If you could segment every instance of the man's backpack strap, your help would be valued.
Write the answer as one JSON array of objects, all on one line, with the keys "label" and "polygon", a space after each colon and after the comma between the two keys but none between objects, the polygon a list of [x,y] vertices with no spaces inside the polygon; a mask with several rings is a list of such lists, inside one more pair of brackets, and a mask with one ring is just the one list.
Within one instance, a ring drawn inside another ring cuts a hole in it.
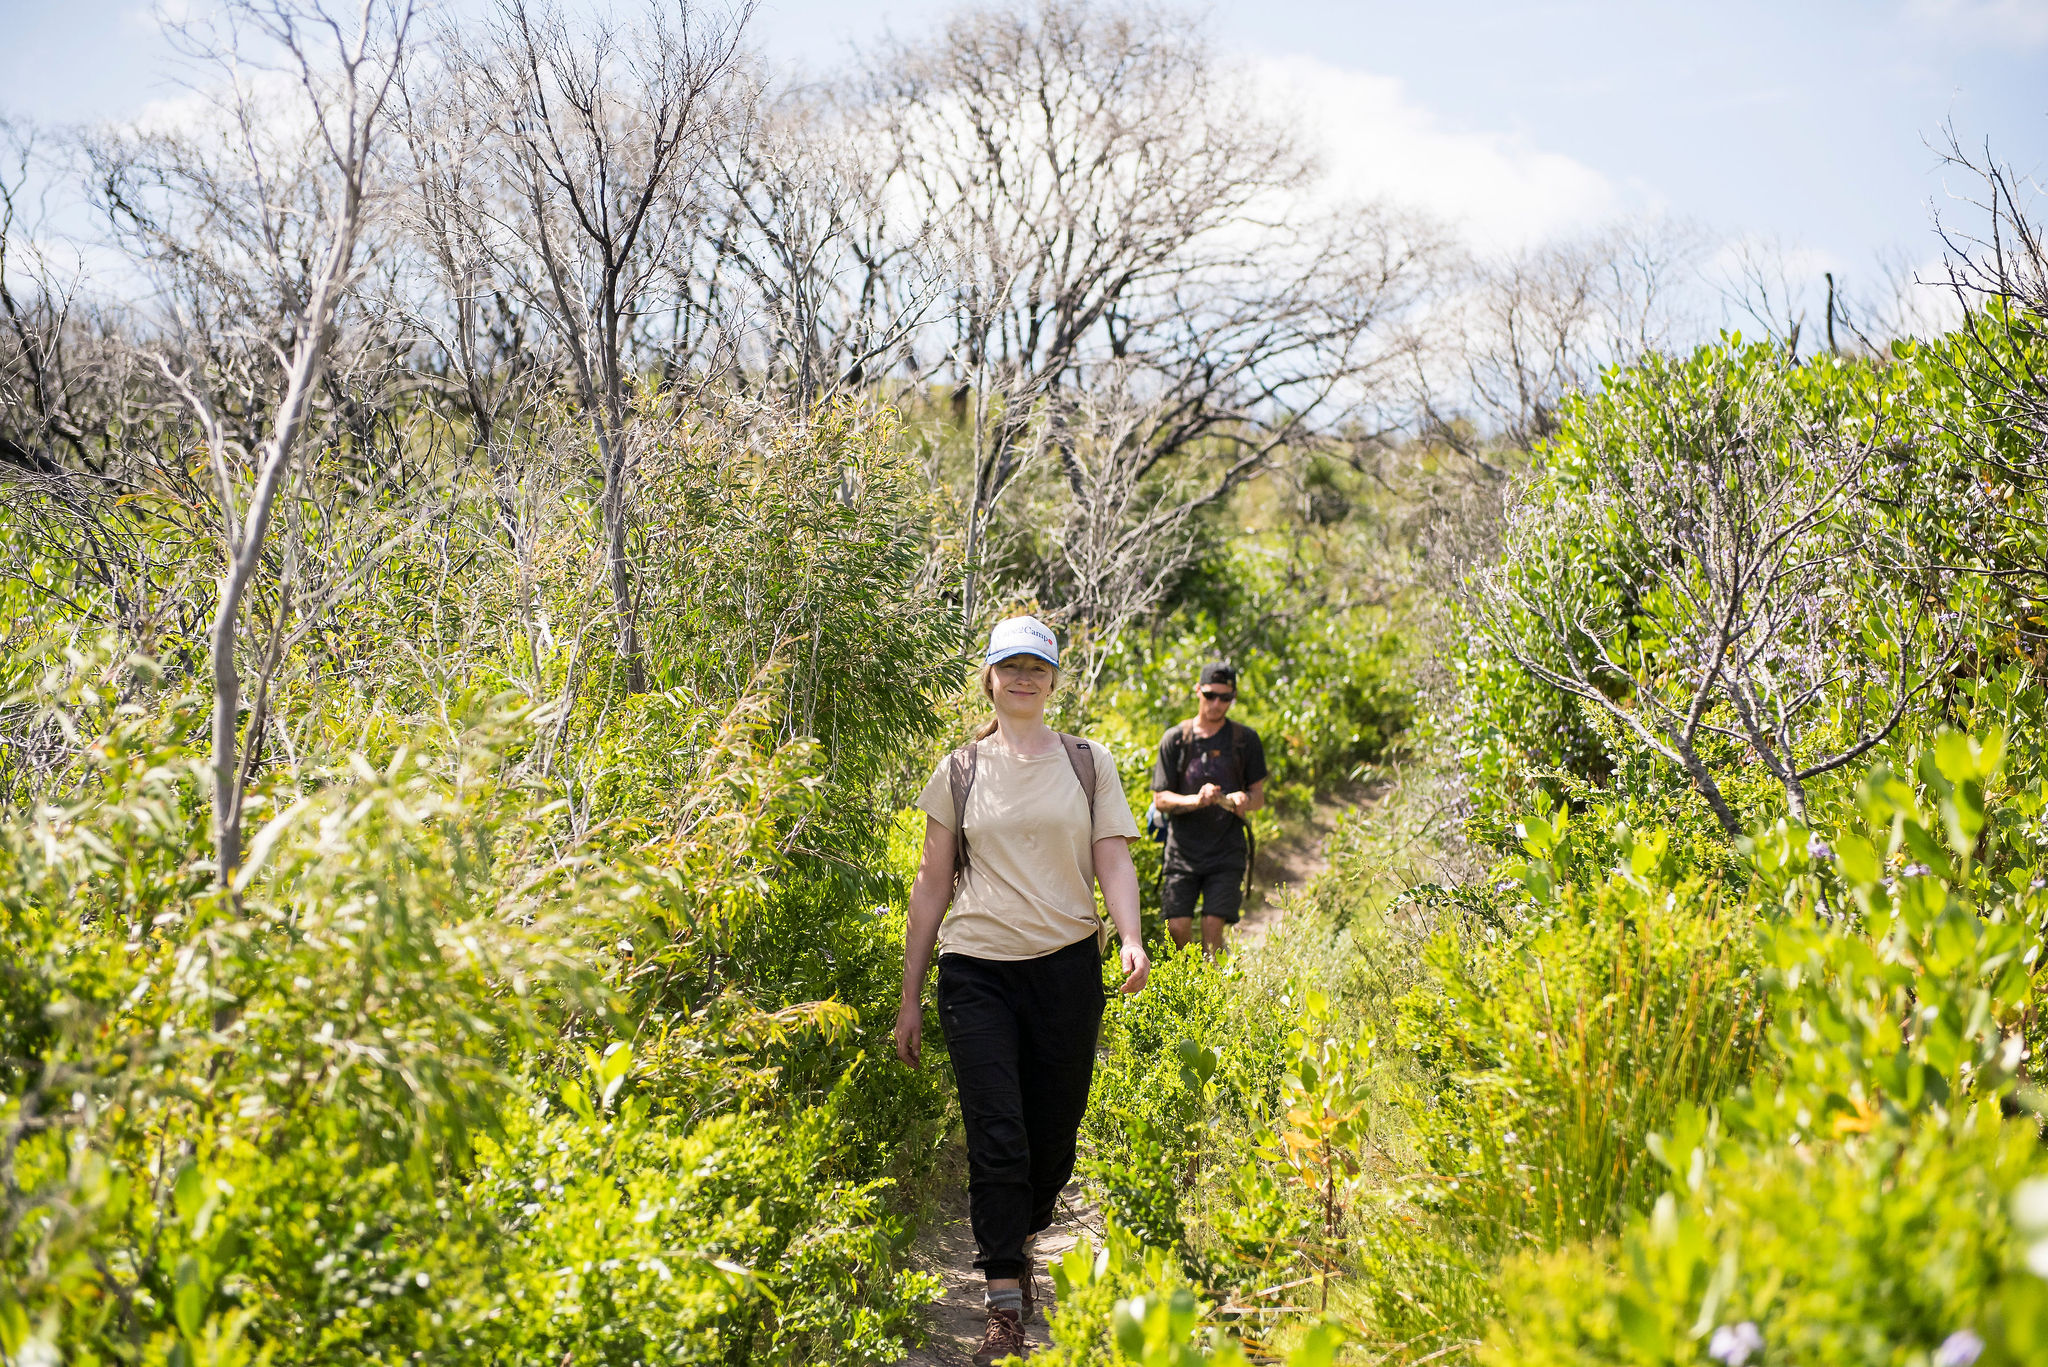
[{"label": "man's backpack strap", "polygon": [[968,849],[965,831],[965,814],[978,767],[978,741],[971,741],[953,752],[949,758],[949,781],[956,815],[954,871],[956,880],[966,871],[968,863]]}]

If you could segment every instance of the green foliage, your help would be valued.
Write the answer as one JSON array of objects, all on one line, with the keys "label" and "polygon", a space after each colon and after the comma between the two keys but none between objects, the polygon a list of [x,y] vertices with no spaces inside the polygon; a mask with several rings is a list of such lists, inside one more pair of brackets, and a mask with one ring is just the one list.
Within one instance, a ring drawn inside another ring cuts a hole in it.
[{"label": "green foliage", "polygon": [[[780,843],[816,799],[810,748],[774,744],[759,699],[714,716],[665,713],[694,743],[691,786],[664,821],[613,825],[605,855],[562,839],[564,810],[521,763],[554,718],[511,702],[448,718],[453,734],[326,766],[317,784],[265,783],[251,801],[264,820],[232,890],[212,888],[193,700],[152,708],[122,701],[152,669],[80,651],[52,658],[42,695],[22,703],[83,740],[80,759],[35,810],[0,821],[0,1038],[6,1049],[0,1331],[16,1361],[49,1351],[104,1362],[495,1360],[690,1361],[893,1362],[933,1286],[898,1269],[907,1234],[891,1193],[930,1148],[936,1084],[898,1088],[871,1081],[861,1050],[893,991],[901,940],[888,924],[789,869]],[[777,965],[733,960],[800,940],[793,923],[824,905],[858,929],[816,961],[782,949]],[[617,1030],[646,1032],[646,1047],[583,1048]]]},{"label": "green foliage", "polygon": [[1183,585],[1180,609],[1151,633],[1125,635],[1107,661],[1104,686],[1089,702],[1091,713],[1103,716],[1105,739],[1146,749],[1146,775],[1163,730],[1193,714],[1195,684],[1200,668],[1214,658],[1231,660],[1238,666],[1240,699],[1231,716],[1259,730],[1273,775],[1268,794],[1308,796],[1343,782],[1358,765],[1385,756],[1410,722],[1414,702],[1400,670],[1408,649],[1395,615],[1383,607],[1344,602],[1347,573],[1337,550],[1315,550],[1276,536],[1237,538]]},{"label": "green foliage", "polygon": [[784,1123],[757,1112],[726,1113],[701,1122],[651,1108],[645,1095],[629,1092],[613,1106],[614,1090],[633,1079],[633,1054],[620,1045],[598,1060],[587,1084],[565,1084],[562,1108],[537,1102],[487,1150],[463,1198],[471,1216],[500,1233],[493,1278],[492,1356],[528,1361],[725,1363],[802,1361],[893,1362],[916,1310],[939,1290],[931,1274],[899,1273],[893,1265],[908,1235],[882,1202],[887,1183],[845,1181],[831,1176],[846,1127],[830,1105],[803,1111]]},{"label": "green foliage", "polygon": [[1775,1004],[1772,1081],[1730,1112],[1732,1121],[1763,1133],[1797,1138],[1865,1132],[1927,1113],[1939,1120],[1972,1097],[2005,1095],[2017,1084],[2028,1046],[2048,903],[2041,893],[2043,789],[2038,781],[2015,793],[2001,784],[2004,737],[1944,732],[1921,754],[1916,785],[1881,769],[1869,774],[1831,842],[1781,827],[1758,840],[1758,864],[1785,911],[1762,938]]},{"label": "green foliage", "polygon": [[1198,953],[1181,953],[1155,964],[1146,992],[1111,999],[1105,1014],[1102,1055],[1083,1132],[1086,1173],[1100,1184],[1108,1209],[1120,1224],[1152,1245],[1176,1250],[1198,1265],[1203,1255],[1188,1239],[1186,1204],[1207,1179],[1230,1169],[1255,1141],[1251,1130],[1276,1097],[1285,1058],[1279,1025],[1283,1008],[1231,961],[1211,962]]},{"label": "green foliage", "polygon": [[1338,1233],[1342,1199],[1349,1194],[1371,1136],[1368,1107],[1373,1039],[1349,1041],[1336,1034],[1331,1000],[1323,992],[1308,990],[1301,1020],[1287,1038],[1293,1057],[1284,1078],[1276,1117],[1256,1148],[1257,1154],[1312,1195],[1318,1214],[1323,1306],[1327,1306],[1327,1278]]},{"label": "green foliage", "polygon": [[[1219,1367],[1247,1367],[1246,1352],[1218,1319],[1218,1307],[1202,1299],[1185,1281],[1163,1250],[1148,1247],[1113,1222],[1100,1251],[1084,1238],[1050,1268],[1058,1295],[1058,1308],[1051,1319],[1053,1346],[1033,1358],[1053,1367],[1192,1367],[1211,1362]],[[1315,1325],[1299,1336],[1292,1350],[1276,1357],[1291,1367],[1329,1367],[1344,1336],[1335,1326]]]},{"label": "green foliage", "polygon": [[2018,609],[2001,582],[1941,568],[1982,561],[1980,476],[1985,446],[1953,380],[1955,351],[1903,348],[1887,362],[1793,361],[1776,347],[1731,337],[1682,357],[1651,357],[1568,405],[1534,475],[1513,495],[1504,561],[1479,576],[1463,676],[1472,697],[1469,732],[1482,832],[1501,843],[1532,783],[1558,798],[1634,803],[1636,824],[1690,824],[1724,802],[1737,825],[1806,811],[1806,788],[1889,732],[1894,708],[1938,714],[1951,695],[1941,665],[1957,651],[1989,662],[2012,658],[2000,628]]},{"label": "green foliage", "polygon": [[1686,1105],[1720,1098],[1747,1079],[1764,1033],[1753,914],[1675,857],[1663,832],[1645,837],[1620,827],[1610,835],[1611,868],[1580,881],[1563,882],[1555,860],[1570,828],[1563,812],[1525,819],[1527,859],[1519,875],[1533,903],[1518,928],[1491,942],[1440,935],[1426,953],[1433,977],[1404,1004],[1401,1039],[1437,1079],[1412,1099],[1412,1121],[1440,1185],[1433,1202],[1487,1245],[1503,1248],[1528,1239],[1546,1247],[1607,1232],[1659,1185],[1642,1160],[1644,1138]]},{"label": "green foliage", "polygon": [[[1737,1150],[1712,1169],[1692,1159],[1701,1150],[1675,1137],[1665,1147],[1682,1169],[1650,1214],[1633,1217],[1618,1241],[1581,1245],[1511,1263],[1503,1279],[1504,1313],[1479,1360],[1502,1367],[1543,1367],[1547,1364],[1694,1364],[1716,1344],[1740,1342],[1739,1326],[1752,1326],[1756,1347],[1746,1362],[1824,1367],[1911,1367],[1933,1361],[1952,1336],[1970,1333],[1986,1344],[1982,1364],[2039,1362],[2048,1287],[2027,1265],[2009,1216],[2015,1192],[2044,1169],[2034,1125],[2000,1124],[1992,1107],[1960,1127],[1891,1132],[1812,1150],[1775,1147],[1751,1154]],[[1711,1144],[1695,1118],[1691,1138]]]}]

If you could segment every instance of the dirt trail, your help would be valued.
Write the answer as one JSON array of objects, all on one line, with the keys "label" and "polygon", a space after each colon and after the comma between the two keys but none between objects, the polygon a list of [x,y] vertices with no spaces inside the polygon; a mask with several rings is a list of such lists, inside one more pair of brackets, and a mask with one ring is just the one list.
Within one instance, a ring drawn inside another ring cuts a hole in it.
[{"label": "dirt trail", "polygon": [[1238,951],[1256,947],[1283,918],[1292,893],[1328,867],[1326,844],[1344,816],[1356,808],[1370,805],[1384,793],[1387,785],[1378,782],[1357,784],[1318,802],[1304,825],[1291,831],[1285,838],[1260,845],[1255,862],[1253,903],[1234,932],[1233,945]]},{"label": "dirt trail", "polygon": [[[912,1265],[941,1274],[945,1290],[927,1309],[928,1344],[900,1360],[896,1367],[971,1367],[971,1355],[980,1345],[986,1323],[982,1276],[972,1268],[975,1247],[968,1221],[963,1154],[953,1173],[942,1179],[938,1214],[921,1233],[912,1256]],[[1377,799],[1383,788],[1363,784],[1317,804],[1305,825],[1258,851],[1253,905],[1234,933],[1234,945],[1239,951],[1257,946],[1284,915],[1291,893],[1328,866],[1324,845],[1346,812]],[[1085,1204],[1078,1181],[1063,1192],[1060,1215],[1039,1240],[1038,1293],[1042,1310],[1050,1307],[1053,1290],[1046,1261],[1064,1254],[1084,1235],[1100,1245],[1103,1235],[1100,1212]],[[1026,1326],[1027,1338],[1036,1348],[1048,1344],[1047,1319],[1043,1312]]]},{"label": "dirt trail", "polygon": [[[897,1367],[971,1367],[972,1354],[980,1347],[986,1323],[982,1276],[972,1268],[975,1246],[969,1226],[964,1180],[951,1183],[940,1199],[941,1213],[922,1233],[912,1259],[915,1266],[937,1272],[945,1279],[944,1291],[927,1309],[928,1343],[902,1359]],[[1049,1260],[1067,1253],[1084,1234],[1099,1245],[1103,1236],[1099,1213],[1084,1204],[1078,1181],[1065,1189],[1056,1223],[1039,1236],[1037,1289],[1041,1310],[1026,1327],[1027,1339],[1036,1348],[1049,1344],[1046,1312],[1050,1309],[1054,1287],[1045,1269]]]}]

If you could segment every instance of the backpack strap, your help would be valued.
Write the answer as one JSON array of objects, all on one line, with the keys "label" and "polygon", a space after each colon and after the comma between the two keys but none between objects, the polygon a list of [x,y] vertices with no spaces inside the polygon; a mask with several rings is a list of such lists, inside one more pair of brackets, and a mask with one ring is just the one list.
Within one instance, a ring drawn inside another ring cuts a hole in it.
[{"label": "backpack strap", "polygon": [[1071,767],[1087,798],[1091,824],[1090,835],[1092,844],[1096,803],[1096,748],[1072,734],[1059,733],[1059,737]]},{"label": "backpack strap", "polygon": [[965,815],[978,767],[978,741],[971,741],[953,752],[949,758],[949,784],[955,808],[956,822],[955,831],[956,843],[954,869],[956,882],[968,867],[968,849],[965,831]]}]

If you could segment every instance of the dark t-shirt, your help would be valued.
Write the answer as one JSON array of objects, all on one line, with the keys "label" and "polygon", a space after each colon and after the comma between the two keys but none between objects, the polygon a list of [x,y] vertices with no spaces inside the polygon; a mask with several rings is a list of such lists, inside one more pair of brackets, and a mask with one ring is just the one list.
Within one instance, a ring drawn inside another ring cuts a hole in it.
[{"label": "dark t-shirt", "polygon": [[[1217,783],[1225,793],[1244,791],[1269,776],[1262,744],[1254,729],[1228,720],[1223,728],[1209,738],[1191,734],[1185,748],[1181,742],[1182,728],[1177,725],[1163,734],[1151,783],[1152,790],[1194,795],[1207,783]],[[1169,816],[1164,865],[1171,870],[1199,873],[1244,866],[1249,857],[1244,822],[1223,807],[1208,807]]]}]

